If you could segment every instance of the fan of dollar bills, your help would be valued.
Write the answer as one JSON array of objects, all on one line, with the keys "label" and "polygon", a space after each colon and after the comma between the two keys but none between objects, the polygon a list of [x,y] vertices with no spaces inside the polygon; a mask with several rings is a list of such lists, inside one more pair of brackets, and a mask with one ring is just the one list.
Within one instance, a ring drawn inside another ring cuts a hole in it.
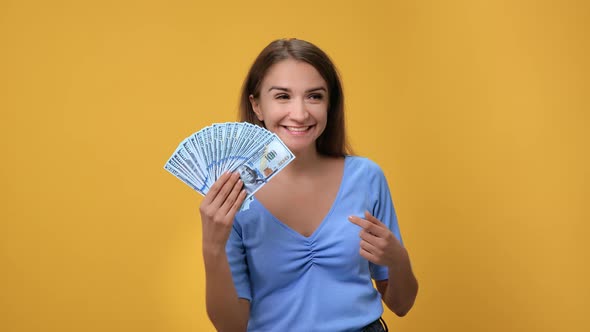
[{"label": "fan of dollar bills", "polygon": [[206,195],[213,183],[224,173],[238,171],[243,182],[247,193],[246,202],[250,199],[253,194],[295,158],[293,154],[277,136],[266,129],[259,126],[243,122],[229,122],[210,125],[202,129],[183,140],[164,166],[166,170],[201,194]]}]

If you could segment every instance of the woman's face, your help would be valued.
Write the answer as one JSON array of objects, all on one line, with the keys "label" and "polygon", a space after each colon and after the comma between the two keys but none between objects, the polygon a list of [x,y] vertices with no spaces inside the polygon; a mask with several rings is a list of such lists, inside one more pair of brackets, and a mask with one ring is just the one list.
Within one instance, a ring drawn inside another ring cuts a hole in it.
[{"label": "woman's face", "polygon": [[264,121],[266,128],[272,132],[276,133],[292,152],[296,154],[316,151],[315,141],[322,133],[326,127],[329,96],[326,83],[317,70],[311,64],[291,59],[286,59],[270,67],[261,84],[259,98],[255,99],[251,96],[250,100],[257,117],[260,121]]}]

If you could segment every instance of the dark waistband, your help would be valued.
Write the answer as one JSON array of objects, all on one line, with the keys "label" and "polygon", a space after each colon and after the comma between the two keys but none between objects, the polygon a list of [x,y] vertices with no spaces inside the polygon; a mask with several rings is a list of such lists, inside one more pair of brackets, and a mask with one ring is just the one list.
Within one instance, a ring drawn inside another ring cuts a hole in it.
[{"label": "dark waistband", "polygon": [[379,319],[366,326],[362,329],[362,332],[387,332],[388,328],[384,320],[380,317]]}]

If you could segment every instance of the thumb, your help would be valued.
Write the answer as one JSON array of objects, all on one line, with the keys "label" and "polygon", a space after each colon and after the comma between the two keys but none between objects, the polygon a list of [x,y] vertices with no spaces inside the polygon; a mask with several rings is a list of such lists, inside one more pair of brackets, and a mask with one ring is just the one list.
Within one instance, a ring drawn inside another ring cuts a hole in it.
[{"label": "thumb", "polygon": [[377,225],[382,225],[381,221],[375,217],[367,210],[365,210],[365,219],[370,222]]}]

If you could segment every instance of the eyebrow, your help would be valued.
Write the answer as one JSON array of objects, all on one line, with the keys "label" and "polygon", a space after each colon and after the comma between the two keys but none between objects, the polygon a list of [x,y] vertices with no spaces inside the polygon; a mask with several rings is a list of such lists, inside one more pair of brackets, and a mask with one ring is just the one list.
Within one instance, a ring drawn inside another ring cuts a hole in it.
[{"label": "eyebrow", "polygon": [[[268,93],[269,92],[274,89],[274,90],[278,90],[287,92],[291,92],[292,91],[288,88],[276,86],[272,86],[268,89]],[[309,89],[304,92],[306,93],[318,91],[322,91],[327,92],[326,88],[322,87],[318,87],[310,89]]]}]

